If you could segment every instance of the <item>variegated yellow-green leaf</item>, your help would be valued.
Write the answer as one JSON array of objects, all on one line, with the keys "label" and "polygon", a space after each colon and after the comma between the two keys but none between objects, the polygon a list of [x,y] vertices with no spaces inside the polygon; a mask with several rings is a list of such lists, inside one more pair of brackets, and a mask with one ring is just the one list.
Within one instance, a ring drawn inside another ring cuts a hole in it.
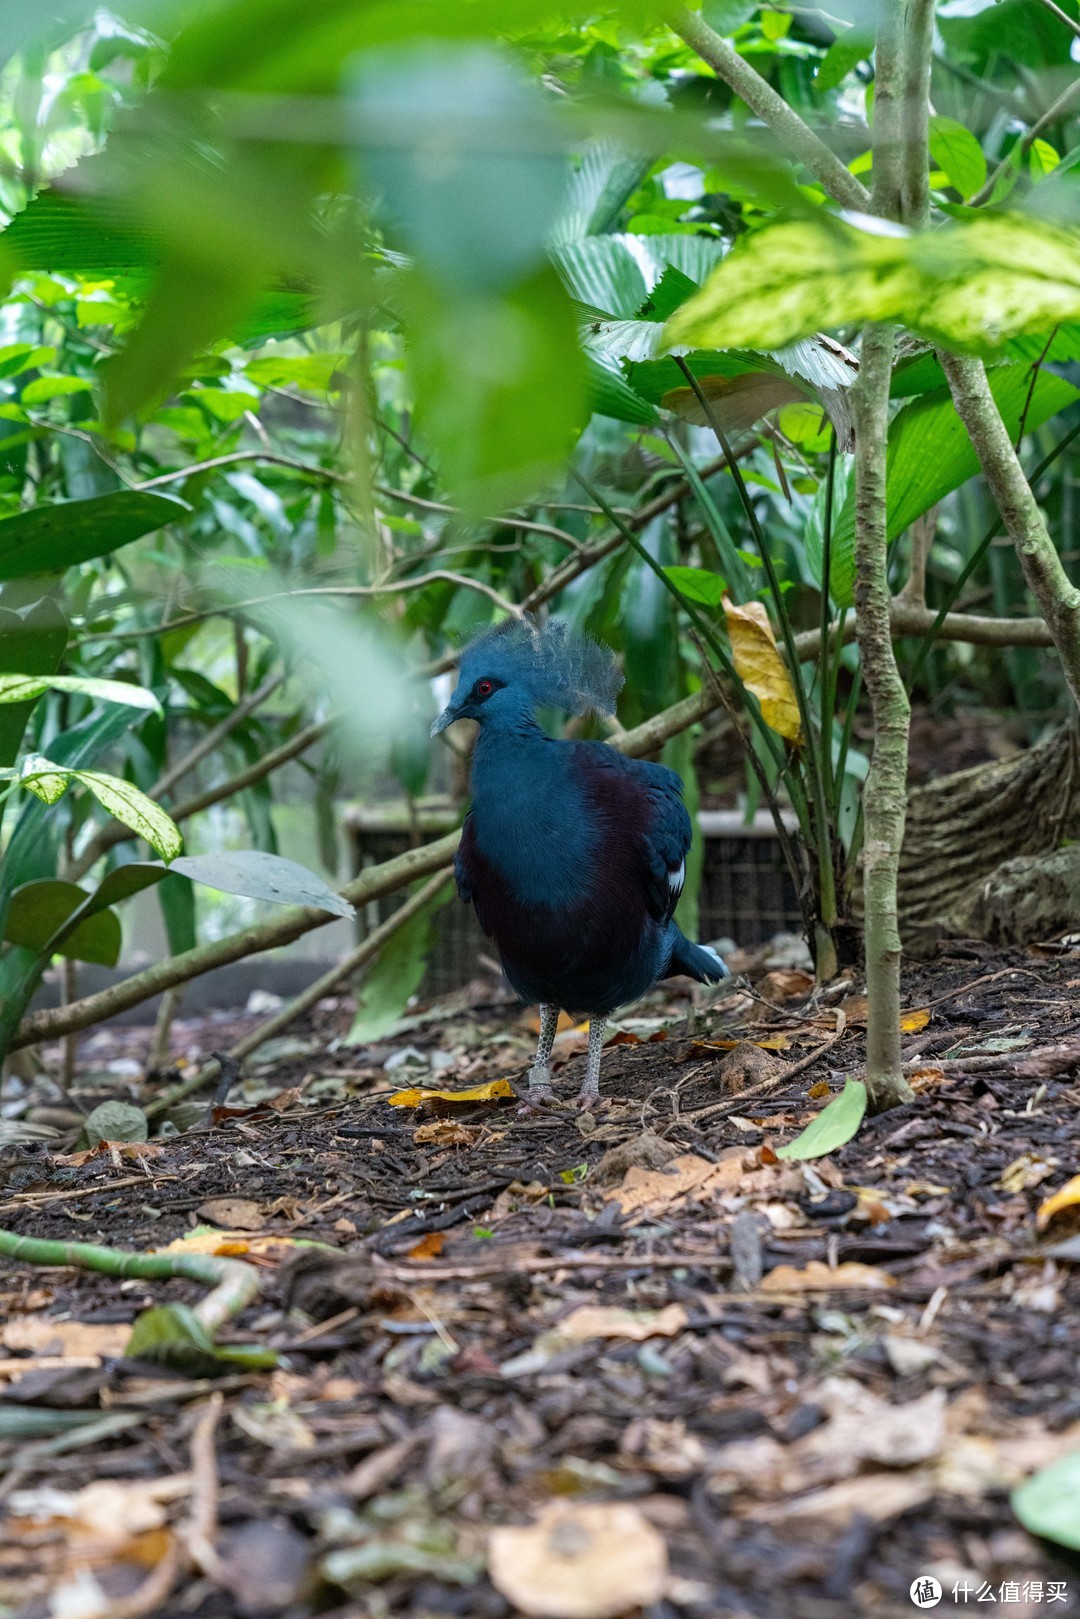
[{"label": "variegated yellow-green leaf", "polygon": [[97,699],[161,713],[161,705],[151,691],[139,686],[119,681],[87,677],[6,674],[0,676],[0,704],[21,702],[35,699],[50,689],[80,693]]},{"label": "variegated yellow-green leaf", "polygon": [[130,783],[120,778],[97,771],[78,770],[71,772],[72,776],[88,788],[107,811],[149,843],[166,863],[177,857],[183,849],[183,838],[177,826],[163,809]]},{"label": "variegated yellow-green leaf", "polygon": [[782,737],[796,744],[802,741],[799,708],[787,667],[779,653],[772,628],[763,604],[757,601],[737,606],[725,597],[723,604],[735,667],[742,682],[757,699],[765,722]]},{"label": "variegated yellow-green leaf", "polygon": [[33,793],[47,805],[55,804],[63,795],[70,783],[71,773],[62,767],[55,766],[43,756],[30,755],[23,761],[20,771],[20,783]]},{"label": "variegated yellow-green leaf", "polygon": [[778,347],[822,329],[871,320],[901,319],[910,328],[958,349],[976,352],[1026,332],[1046,331],[1058,323],[1080,318],[1080,233],[1021,214],[998,214],[915,235],[877,222],[872,230],[827,217],[782,223],[749,235],[714,271],[702,289],[673,314],[665,326],[665,343],[705,347]]}]

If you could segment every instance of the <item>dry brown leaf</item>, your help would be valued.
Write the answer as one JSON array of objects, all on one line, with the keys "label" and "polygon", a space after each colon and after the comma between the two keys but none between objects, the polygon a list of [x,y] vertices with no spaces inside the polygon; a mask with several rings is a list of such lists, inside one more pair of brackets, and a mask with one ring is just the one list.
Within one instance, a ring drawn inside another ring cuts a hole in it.
[{"label": "dry brown leaf", "polygon": [[259,1232],[266,1226],[266,1213],[256,1201],[241,1197],[222,1197],[208,1200],[200,1205],[196,1212],[199,1217],[225,1229],[246,1232]]},{"label": "dry brown leaf", "polygon": [[[559,1011],[556,1029],[557,1033],[575,1029],[579,1027],[575,1019],[564,1011]],[[535,1012],[524,1019],[525,1026],[535,1035],[539,1035],[541,1027],[540,1017]]]},{"label": "dry brown leaf", "polygon": [[149,1142],[110,1142],[102,1139],[92,1147],[67,1154],[55,1154],[52,1158],[52,1163],[73,1167],[80,1167],[94,1159],[108,1156],[114,1161],[125,1158],[136,1161],[160,1155],[166,1150],[161,1144]]},{"label": "dry brown leaf", "polygon": [[933,1065],[928,1065],[919,1068],[906,1076],[911,1087],[917,1094],[930,1089],[945,1079],[944,1069]]},{"label": "dry brown leaf", "polygon": [[912,1474],[863,1474],[809,1494],[765,1505],[751,1507],[749,1515],[765,1522],[812,1523],[824,1530],[837,1531],[849,1528],[853,1520],[861,1515],[879,1523],[897,1517],[930,1499],[935,1493],[935,1482],[928,1472],[921,1470]]},{"label": "dry brown leaf", "polygon": [[55,1320],[43,1315],[24,1316],[11,1317],[0,1329],[0,1343],[9,1350],[73,1357],[106,1357],[123,1355],[131,1332],[130,1324],[84,1323],[72,1320]]},{"label": "dry brown leaf", "polygon": [[492,1532],[489,1542],[489,1575],[497,1591],[523,1614],[544,1619],[618,1619],[632,1610],[648,1607],[662,1600],[668,1573],[666,1542],[639,1509],[630,1503],[551,1501],[541,1511],[536,1523],[526,1527],[499,1527]]},{"label": "dry brown leaf", "polygon": [[844,1262],[832,1269],[822,1261],[811,1260],[802,1268],[785,1265],[776,1266],[761,1280],[760,1291],[770,1293],[795,1293],[829,1291],[842,1288],[885,1290],[895,1285],[895,1278],[883,1269],[854,1262]]},{"label": "dry brown leaf", "polygon": [[791,1040],[785,1034],[778,1034],[758,1040],[748,1041],[731,1039],[712,1041],[695,1041],[691,1048],[692,1054],[697,1055],[715,1051],[730,1051],[743,1044],[749,1044],[766,1051],[783,1051],[790,1048]]},{"label": "dry brown leaf", "polygon": [[779,1004],[785,1001],[806,995],[814,988],[816,981],[813,975],[805,971],[797,969],[777,969],[767,973],[756,986],[759,996],[772,1004]]},{"label": "dry brown leaf", "polygon": [[[733,377],[703,376],[696,380],[710,403],[710,412],[724,433],[744,432],[771,410],[806,400],[806,394],[786,378],[766,374],[747,372]],[[688,387],[680,387],[663,394],[662,405],[686,420],[700,426],[711,426],[695,390]]]},{"label": "dry brown leaf", "polygon": [[633,1165],[627,1172],[621,1184],[608,1193],[608,1197],[618,1202],[624,1214],[639,1212],[659,1213],[685,1201],[708,1201],[714,1192],[729,1191],[738,1186],[744,1177],[743,1153],[736,1148],[734,1153],[722,1157],[718,1163],[712,1163],[694,1154],[686,1154],[674,1159],[660,1169],[648,1169]]},{"label": "dry brown leaf", "polygon": [[103,1542],[115,1549],[136,1536],[164,1526],[166,1521],[165,1504],[188,1495],[192,1481],[190,1473],[180,1473],[148,1481],[97,1480],[72,1493],[47,1485],[13,1493],[8,1504],[12,1518],[65,1525],[73,1536],[89,1536],[97,1543]]},{"label": "dry brown leaf", "polygon": [[412,1088],[393,1093],[385,1099],[389,1105],[396,1107],[418,1108],[428,1103],[436,1102],[447,1105],[472,1105],[514,1098],[513,1087],[507,1079],[496,1079],[479,1086],[458,1090]]},{"label": "dry brown leaf", "polygon": [[655,1337],[672,1337],[684,1329],[688,1320],[687,1312],[680,1304],[670,1304],[659,1310],[632,1310],[614,1306],[580,1306],[556,1325],[559,1337],[574,1342],[586,1341],[597,1338],[619,1338],[640,1342]]},{"label": "dry brown leaf", "polygon": [[1058,1167],[1058,1161],[1054,1159],[1047,1159],[1036,1153],[1024,1153],[1012,1161],[1002,1173],[998,1183],[1003,1190],[1013,1194],[1035,1187],[1051,1176]]},{"label": "dry brown leaf", "polygon": [[413,1143],[446,1146],[473,1146],[479,1138],[481,1133],[478,1128],[466,1126],[448,1119],[430,1121],[417,1127],[413,1135]]},{"label": "dry brown leaf", "polygon": [[751,602],[737,607],[725,595],[723,604],[735,668],[744,685],[758,700],[765,723],[785,739],[798,745],[802,740],[798,703],[787,667],[778,650],[773,630],[763,603]]},{"label": "dry brown leaf", "polygon": [[819,1099],[830,1094],[831,1088],[828,1082],[823,1080],[817,1082],[810,1087],[807,1093],[808,1099]]},{"label": "dry brown leaf", "polygon": [[1037,1229],[1041,1231],[1062,1211],[1080,1205],[1080,1174],[1072,1178],[1056,1192],[1042,1202],[1037,1212],[1036,1219]]},{"label": "dry brown leaf", "polygon": [[800,1459],[828,1465],[832,1480],[855,1471],[860,1463],[867,1461],[890,1467],[906,1467],[929,1460],[941,1451],[946,1441],[945,1417],[946,1397],[943,1389],[934,1389],[919,1398],[904,1404],[892,1404],[850,1377],[827,1378],[815,1397],[828,1410],[830,1420],[807,1436],[799,1445]]}]

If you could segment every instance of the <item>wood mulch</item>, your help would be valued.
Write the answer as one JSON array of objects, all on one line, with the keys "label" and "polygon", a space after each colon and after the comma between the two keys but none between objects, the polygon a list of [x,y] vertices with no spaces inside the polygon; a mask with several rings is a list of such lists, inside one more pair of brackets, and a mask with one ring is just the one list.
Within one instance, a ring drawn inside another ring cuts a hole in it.
[{"label": "wood mulch", "polygon": [[[387,1104],[393,1088],[523,1079],[532,1037],[518,1008],[478,992],[368,1049],[337,1043],[350,1009],[323,1005],[210,1120],[192,1109],[151,1147],[65,1163],[71,1141],[1,1147],[0,1225],[23,1234],[149,1250],[203,1231],[259,1266],[263,1294],[221,1338],[280,1352],[276,1369],[157,1365],[124,1358],[127,1327],[145,1307],[200,1299],[193,1283],[128,1281],[0,1263],[0,1614],[24,1619],[344,1615],[420,1619],[628,1613],[640,1619],[842,1619],[912,1614],[911,1582],[931,1576],[945,1588],[939,1611],[1080,1615],[1080,1558],[1026,1534],[1008,1504],[1014,1484],[1080,1445],[1080,1244],[1076,1209],[1036,1225],[1039,1206],[1079,1171],[1080,955],[969,948],[905,971],[906,1050],[917,1093],[913,1103],[865,1121],[854,1141],[810,1163],[775,1156],[860,1067],[865,1035],[857,985],[826,998],[781,967],[708,1010],[673,996],[644,1005],[603,1059],[607,1106],[593,1117],[567,1106],[522,1117],[515,1101],[412,1111]],[[145,1048],[149,1031],[118,1029],[86,1041],[77,1098],[151,1101],[160,1082],[121,1077]],[[584,1066],[584,1037],[570,1030],[556,1048],[560,1093],[575,1094]],[[227,1045],[251,1020],[179,1028],[179,1048]],[[530,1540],[503,1532],[540,1521]]]}]

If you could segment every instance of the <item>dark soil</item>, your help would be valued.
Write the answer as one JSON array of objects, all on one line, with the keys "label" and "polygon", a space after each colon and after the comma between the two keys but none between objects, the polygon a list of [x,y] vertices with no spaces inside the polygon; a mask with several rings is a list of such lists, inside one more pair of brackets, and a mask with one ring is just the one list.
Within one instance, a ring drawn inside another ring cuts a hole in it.
[{"label": "dark soil", "polygon": [[[961,948],[905,974],[909,1053],[918,1068],[914,1103],[866,1120],[855,1139],[823,1160],[778,1162],[775,1155],[860,1068],[864,1033],[856,987],[816,996],[784,968],[696,1014],[679,998],[649,1003],[603,1059],[604,1110],[520,1114],[515,1100],[413,1111],[386,1103],[394,1088],[523,1080],[532,1038],[518,1010],[482,989],[375,1048],[333,1047],[349,1007],[330,1004],[209,1121],[150,1144],[73,1163],[34,1143],[5,1146],[2,1225],[21,1234],[149,1251],[203,1228],[233,1229],[228,1250],[259,1265],[263,1295],[220,1338],[280,1351],[278,1369],[173,1368],[132,1361],[85,1329],[125,1325],[151,1304],[198,1301],[205,1288],[0,1264],[4,1346],[0,1351],[0,1615],[187,1614],[200,1619],[315,1614],[503,1619],[519,1613],[486,1572],[490,1530],[531,1522],[546,1504],[626,1503],[666,1543],[670,1574],[645,1619],[842,1619],[915,1613],[908,1588],[924,1574],[943,1583],[942,1613],[990,1602],[1005,1615],[1080,1614],[1080,1558],[1028,1536],[1009,1507],[1010,1487],[1080,1444],[1080,1244],[1070,1208],[1037,1227],[1036,1210],[1077,1172],[1080,955]],[[97,1034],[76,1096],[151,1101],[155,1084],[109,1079],[110,1063],[143,1054],[148,1030]],[[176,1050],[227,1045],[247,1021],[178,1028]],[[562,1040],[561,1094],[574,1096],[584,1067],[581,1035]],[[780,1037],[781,1051],[710,1044]],[[584,1305],[632,1313],[587,1319]],[[383,1068],[409,1046],[421,1059]],[[422,1059],[449,1053],[438,1073]]]}]

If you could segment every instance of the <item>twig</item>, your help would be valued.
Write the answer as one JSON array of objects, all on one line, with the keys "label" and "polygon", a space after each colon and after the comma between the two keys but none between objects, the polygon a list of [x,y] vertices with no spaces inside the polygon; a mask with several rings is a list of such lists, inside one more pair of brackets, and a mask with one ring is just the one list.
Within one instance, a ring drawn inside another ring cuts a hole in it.
[{"label": "twig", "polygon": [[805,165],[826,191],[845,208],[867,212],[870,205],[869,195],[861,183],[811,128],[745,59],[707,24],[699,12],[690,12],[681,5],[668,7],[667,19],[671,27],[758,116],[777,136],[787,151]]},{"label": "twig", "polygon": [[[1080,79],[1074,79],[1055,100],[1050,107],[1030,128],[1019,143],[1021,155],[1025,155],[1044,130],[1053,124],[1064,113],[1080,91]],[[981,206],[991,197],[999,180],[1008,169],[1013,159],[1011,150],[989,176],[980,189],[970,198],[969,207]],[[1076,33],[1080,36],[1080,25],[1074,22],[1050,0],[1038,1],[1059,16]]]},{"label": "twig", "polygon": [[567,1269],[592,1268],[603,1270],[640,1269],[648,1270],[687,1267],[730,1268],[730,1254],[716,1250],[700,1254],[602,1255],[578,1252],[559,1257],[533,1257],[510,1254],[504,1259],[472,1265],[395,1265],[373,1255],[377,1273],[398,1282],[472,1281],[509,1274],[542,1274]]},{"label": "twig", "polygon": [[216,1390],[203,1407],[193,1433],[190,1448],[192,1487],[189,1515],[182,1532],[188,1555],[199,1570],[211,1579],[217,1579],[221,1566],[214,1544],[218,1526],[218,1499],[219,1489],[215,1437],[223,1406],[223,1394]]},{"label": "twig", "polygon": [[208,471],[230,465],[254,461],[283,467],[332,482],[347,483],[352,481],[352,475],[262,450],[247,450],[234,452],[196,463],[130,486],[140,492],[160,487]]}]

